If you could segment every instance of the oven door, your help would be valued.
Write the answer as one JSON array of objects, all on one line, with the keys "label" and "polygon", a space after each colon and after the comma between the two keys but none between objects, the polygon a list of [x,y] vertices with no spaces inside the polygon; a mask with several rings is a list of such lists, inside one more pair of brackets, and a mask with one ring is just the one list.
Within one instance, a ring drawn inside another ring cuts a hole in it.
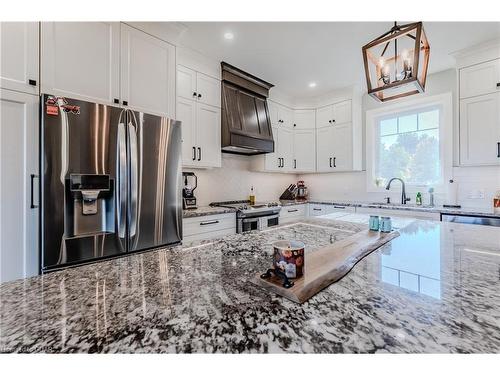
[{"label": "oven door", "polygon": [[263,216],[265,217],[260,217],[260,230],[263,230],[267,228],[279,225],[279,214],[273,214],[275,215]]},{"label": "oven door", "polygon": [[238,219],[237,224],[237,233],[242,233],[251,231],[256,230],[260,230],[260,222],[258,217],[254,217],[252,218],[242,218]]}]

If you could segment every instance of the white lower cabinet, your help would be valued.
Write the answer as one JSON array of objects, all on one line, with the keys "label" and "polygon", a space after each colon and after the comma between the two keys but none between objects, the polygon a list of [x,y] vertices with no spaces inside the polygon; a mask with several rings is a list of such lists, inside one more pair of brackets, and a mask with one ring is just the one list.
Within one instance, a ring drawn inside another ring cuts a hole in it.
[{"label": "white lower cabinet", "polygon": [[296,221],[307,217],[307,204],[298,204],[296,205],[291,205],[282,207],[279,218],[280,224],[284,224]]},{"label": "white lower cabinet", "polygon": [[309,206],[309,216],[315,216],[330,215],[335,217],[339,217],[350,214],[355,212],[355,208],[353,207],[342,206],[326,204],[315,204],[311,203],[307,206]]},{"label": "white lower cabinet", "polygon": [[210,215],[183,219],[183,243],[186,243],[214,238],[218,238],[236,233],[236,218],[235,213],[226,213],[228,214]]},{"label": "white lower cabinet", "polygon": [[37,275],[39,269],[38,260],[39,190],[39,169],[38,146],[39,140],[38,111],[39,97],[34,95],[20,93],[2,89],[0,93],[0,239],[0,282],[4,282],[17,279]]}]

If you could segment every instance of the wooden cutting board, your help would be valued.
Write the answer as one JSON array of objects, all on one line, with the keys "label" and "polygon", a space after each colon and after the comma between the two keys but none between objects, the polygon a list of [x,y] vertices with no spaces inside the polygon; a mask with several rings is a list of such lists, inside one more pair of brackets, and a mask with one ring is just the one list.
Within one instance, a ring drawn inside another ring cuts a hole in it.
[{"label": "wooden cutting board", "polygon": [[297,279],[292,279],[295,285],[287,289],[282,286],[283,281],[276,276],[266,279],[262,279],[259,274],[255,277],[254,281],[259,285],[270,291],[278,294],[297,303],[303,303],[323,289],[333,283],[337,281],[347,274],[361,259],[386,243],[399,236],[399,232],[384,233],[367,230],[364,230],[336,243],[322,248],[308,254],[306,248],[304,267],[305,265],[304,276]]}]

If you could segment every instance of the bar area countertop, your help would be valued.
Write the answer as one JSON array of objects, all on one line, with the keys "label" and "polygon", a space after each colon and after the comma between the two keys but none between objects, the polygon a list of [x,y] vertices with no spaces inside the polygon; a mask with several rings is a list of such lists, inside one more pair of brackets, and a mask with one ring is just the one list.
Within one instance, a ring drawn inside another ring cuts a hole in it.
[{"label": "bar area countertop", "polygon": [[257,274],[271,266],[272,242],[281,239],[298,239],[306,244],[306,253],[345,238],[365,228],[364,224],[322,219],[309,219],[265,231],[231,236],[192,247],[182,246],[137,254],[0,285],[0,352],[7,352],[270,352],[345,353],[362,352],[433,353],[440,352],[500,352],[500,228],[416,220],[400,230],[401,235],[364,258],[344,278],[328,287],[301,305],[267,292],[250,281]]}]

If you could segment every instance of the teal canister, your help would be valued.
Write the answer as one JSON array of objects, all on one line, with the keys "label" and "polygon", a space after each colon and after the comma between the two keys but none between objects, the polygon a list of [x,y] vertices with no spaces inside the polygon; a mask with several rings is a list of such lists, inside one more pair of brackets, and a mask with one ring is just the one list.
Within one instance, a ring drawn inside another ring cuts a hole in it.
[{"label": "teal canister", "polygon": [[379,229],[380,223],[379,216],[375,215],[370,215],[369,222],[369,229],[373,231],[378,231]]},{"label": "teal canister", "polygon": [[380,227],[380,231],[386,233],[391,232],[392,228],[392,222],[390,217],[382,217],[381,220]]}]

